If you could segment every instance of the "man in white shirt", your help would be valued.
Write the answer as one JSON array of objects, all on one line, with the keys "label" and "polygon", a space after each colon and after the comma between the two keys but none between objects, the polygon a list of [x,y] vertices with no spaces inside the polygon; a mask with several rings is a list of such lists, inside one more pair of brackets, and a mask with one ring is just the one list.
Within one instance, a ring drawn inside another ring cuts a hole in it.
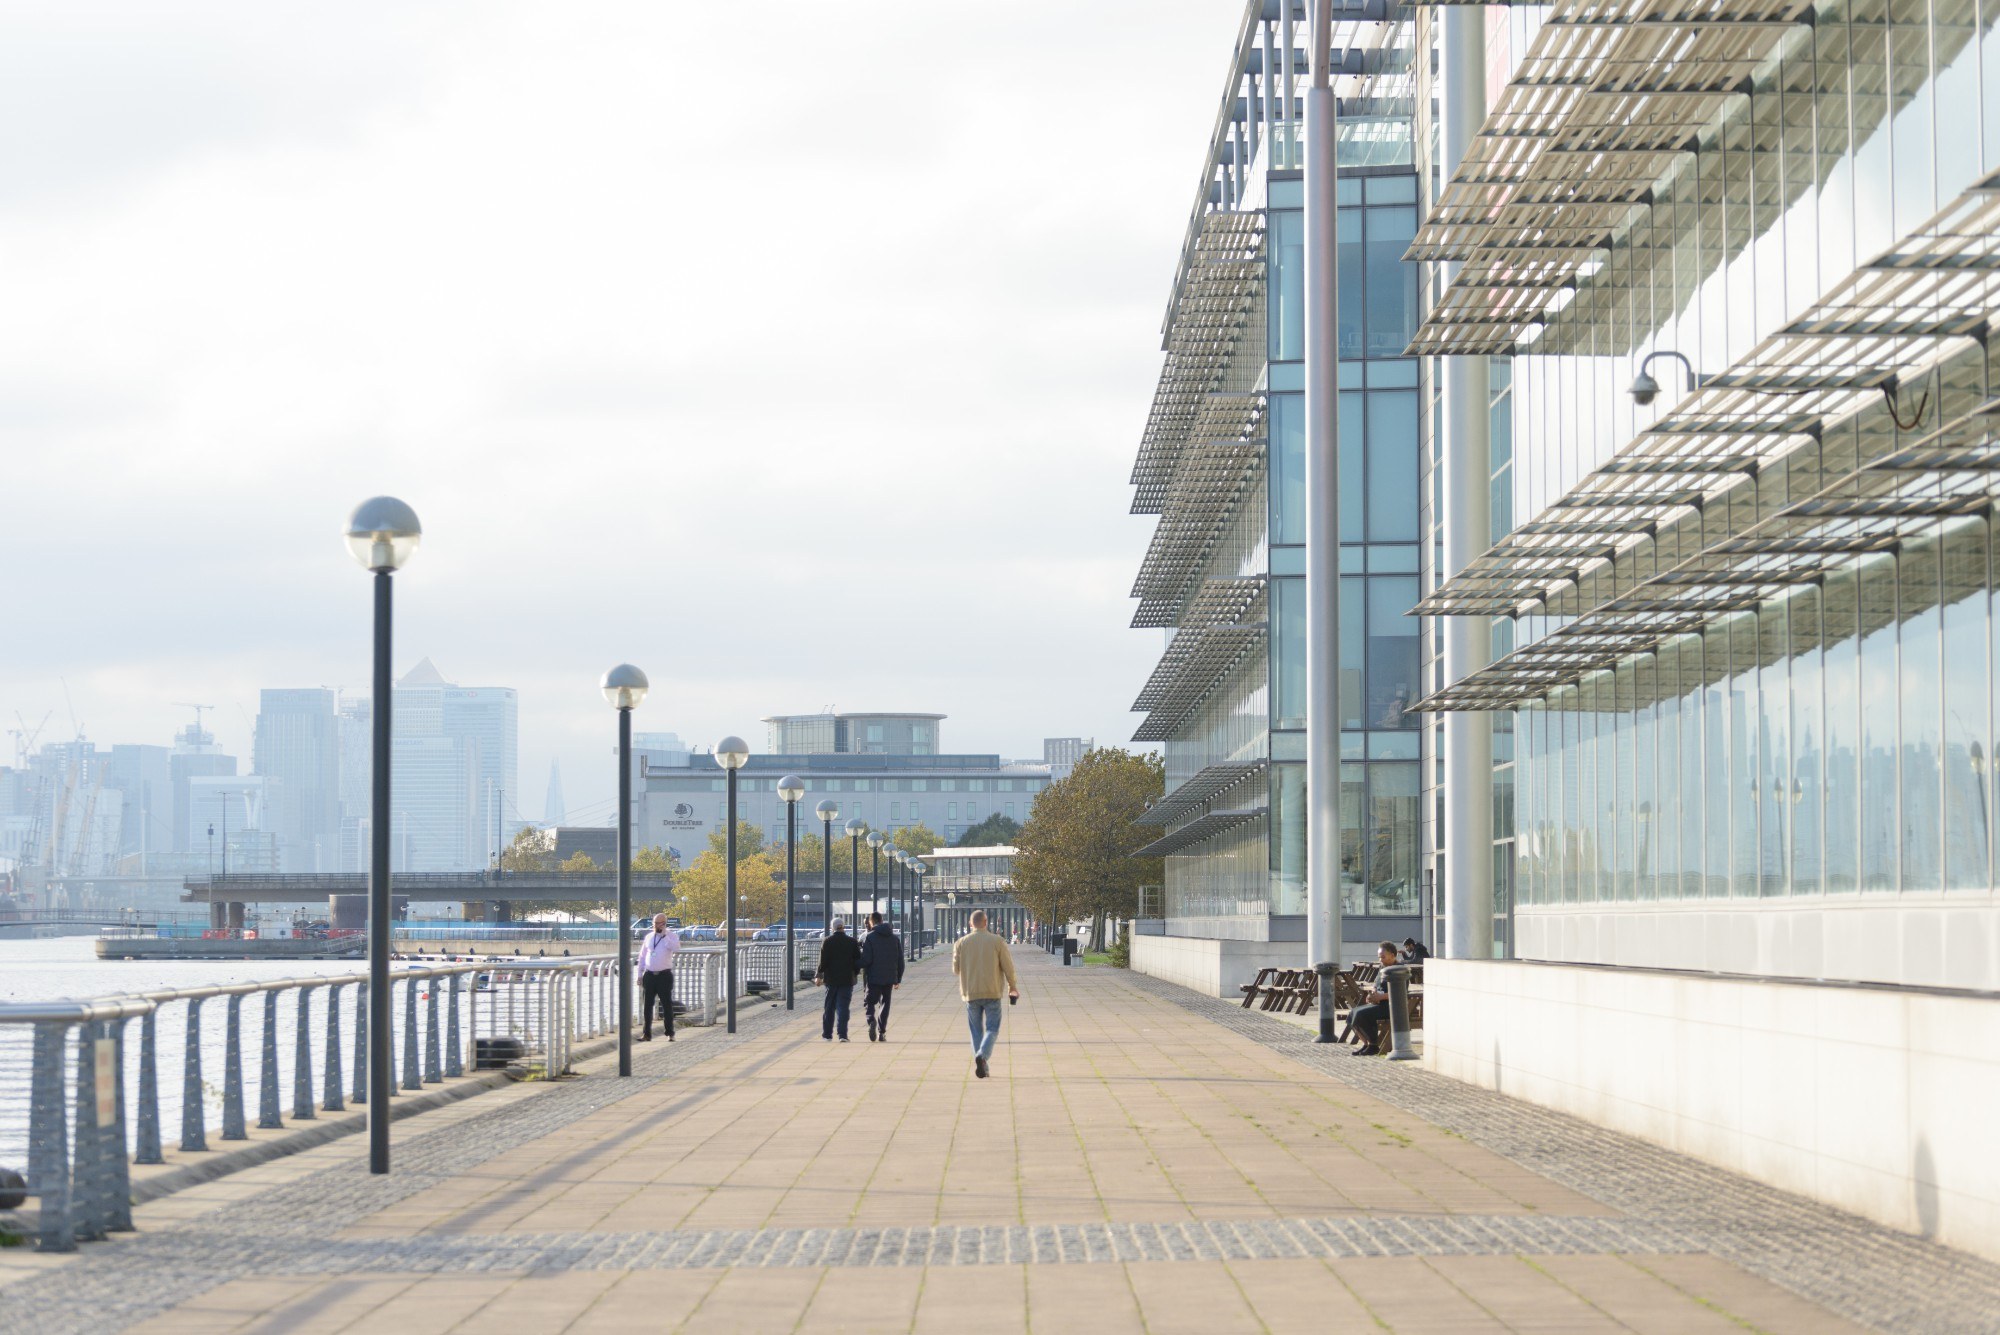
[{"label": "man in white shirt", "polygon": [[654,917],[652,930],[642,942],[637,963],[641,980],[644,1014],[641,1041],[650,1041],[654,1000],[658,999],[664,1019],[665,1036],[669,1042],[674,1042],[673,985],[673,961],[680,944],[678,933],[668,928],[666,914],[660,913]]}]

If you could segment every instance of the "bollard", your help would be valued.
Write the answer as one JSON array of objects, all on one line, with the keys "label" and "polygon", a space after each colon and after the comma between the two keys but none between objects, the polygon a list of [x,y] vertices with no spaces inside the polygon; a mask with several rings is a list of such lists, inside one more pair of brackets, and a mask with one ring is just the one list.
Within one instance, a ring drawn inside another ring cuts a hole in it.
[{"label": "bollard", "polygon": [[160,1126],[156,1060],[156,1010],[149,1010],[142,1018],[138,1097],[138,1116],[134,1162],[147,1165],[163,1163]]},{"label": "bollard", "polygon": [[297,991],[295,1052],[294,1057],[293,1119],[298,1120],[310,1120],[315,1118],[311,1086],[310,1015],[310,988],[302,986]]},{"label": "bollard", "polygon": [[401,1087],[405,1091],[421,1089],[419,1054],[420,1031],[418,1023],[417,1000],[417,980],[413,977],[407,981],[405,991],[404,1050],[403,1071]]},{"label": "bollard", "polygon": [[277,1031],[278,1023],[277,1011],[278,991],[274,989],[264,992],[264,1014],[260,1062],[259,1129],[281,1129],[283,1125],[279,1105],[279,1084]]},{"label": "bollard", "polygon": [[356,1017],[353,1064],[354,1068],[354,1080],[351,1101],[359,1106],[367,1101],[367,1044],[369,993],[370,986],[366,981],[357,984]]},{"label": "bollard", "polygon": [[28,1172],[29,1189],[37,1196],[40,1252],[67,1252],[77,1249],[71,1211],[70,1159],[65,1109],[65,1087],[62,1063],[65,1026],[57,1022],[40,1022],[35,1025]]},{"label": "bollard", "polygon": [[448,1015],[445,1053],[444,1076],[457,1077],[463,1075],[462,1048],[460,1025],[460,996],[462,975],[455,973],[449,979]]},{"label": "bollard", "polygon": [[74,1142],[71,1181],[71,1206],[74,1234],[77,1241],[102,1240],[106,1235],[102,1134],[98,1116],[96,1040],[98,1025],[88,1021],[77,1026]]},{"label": "bollard", "polygon": [[328,986],[326,1033],[324,1045],[323,1096],[322,1111],[344,1111],[343,1083],[344,1078],[341,1066],[340,1007],[340,990],[343,984],[335,983]]},{"label": "bollard", "polygon": [[204,1092],[201,1068],[200,1042],[201,1038],[200,1017],[201,997],[188,1000],[187,1032],[184,1059],[182,1126],[179,1149],[184,1152],[206,1151]]},{"label": "bollard", "polygon": [[438,987],[439,979],[434,975],[427,982],[426,1042],[424,1072],[424,1082],[435,1084],[443,1079],[440,1048],[440,1013]]},{"label": "bollard", "polygon": [[243,1100],[241,1031],[241,993],[227,996],[224,1080],[221,1139],[226,1140],[247,1140]]},{"label": "bollard", "polygon": [[123,1034],[128,1018],[122,1017],[105,1024],[106,1036],[112,1044],[114,1083],[111,1127],[104,1134],[105,1166],[107,1193],[107,1227],[111,1232],[133,1232],[129,1164],[126,1153],[127,1101],[125,1095]]},{"label": "bollard", "polygon": [[1392,1044],[1388,1059],[1392,1061],[1418,1060],[1418,1054],[1411,1044],[1409,1022],[1409,967],[1401,964],[1391,966],[1383,971],[1389,998],[1390,1025]]}]

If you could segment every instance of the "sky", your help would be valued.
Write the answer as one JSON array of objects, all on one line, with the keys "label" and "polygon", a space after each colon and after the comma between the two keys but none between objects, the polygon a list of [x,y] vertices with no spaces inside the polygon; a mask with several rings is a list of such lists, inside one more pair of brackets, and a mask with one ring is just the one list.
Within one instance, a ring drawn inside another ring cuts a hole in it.
[{"label": "sky", "polygon": [[538,819],[552,758],[573,811],[612,796],[614,719],[596,684],[613,663],[638,663],[654,685],[634,724],[706,745],[732,731],[763,747],[763,715],[824,709],[941,711],[945,749],[1030,757],[1054,734],[1125,744],[1160,634],[1130,629],[1130,588],[1153,521],[1130,514],[1129,472],[1160,363],[1159,327],[1242,5],[1239,0],[1019,0],[922,6],[842,0],[590,3],[14,3],[0,3],[0,374],[0,723],[50,721],[41,739],[166,743],[201,702],[220,743],[248,761],[259,687],[368,684],[370,583],[339,537],[356,502],[386,492],[415,506],[426,537],[396,585],[396,672],[428,656],[450,680],[519,689],[521,814]]}]

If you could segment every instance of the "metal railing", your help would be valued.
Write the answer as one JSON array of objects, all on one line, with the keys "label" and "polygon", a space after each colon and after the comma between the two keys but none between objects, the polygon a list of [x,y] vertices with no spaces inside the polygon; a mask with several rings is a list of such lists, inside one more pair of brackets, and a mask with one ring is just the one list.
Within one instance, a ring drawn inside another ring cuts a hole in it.
[{"label": "metal railing", "polygon": [[[367,1102],[367,974],[353,973],[161,991],[99,1000],[0,1004],[0,1230],[6,1227],[6,1212],[35,1197],[39,1249],[59,1252],[131,1227],[130,1165],[163,1164],[167,1130],[177,1125],[180,1153],[210,1150],[211,1128],[222,1142],[249,1140],[251,1108],[245,1087],[256,1085],[255,1127],[272,1130]],[[399,1080],[389,1096],[454,1079],[476,1069],[515,1066],[528,1076],[556,1076],[569,1071],[576,1040],[612,1032],[616,1015],[616,961],[607,956],[399,968],[392,976],[389,1001]],[[261,1015],[252,1043],[244,1014],[246,998]],[[127,1040],[133,1020],[138,1020],[136,1047]],[[181,1079],[162,1082],[178,1061]]]}]

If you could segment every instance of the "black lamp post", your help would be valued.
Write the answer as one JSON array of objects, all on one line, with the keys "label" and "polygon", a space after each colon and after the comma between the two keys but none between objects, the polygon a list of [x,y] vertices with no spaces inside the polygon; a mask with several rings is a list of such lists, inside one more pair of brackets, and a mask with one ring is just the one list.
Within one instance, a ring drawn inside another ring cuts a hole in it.
[{"label": "black lamp post", "polygon": [[829,798],[817,803],[816,812],[823,821],[823,902],[822,941],[831,931],[832,918],[831,905],[831,872],[832,856],[831,835],[833,822],[839,818],[839,806]]},{"label": "black lamp post", "polygon": [[734,1035],[737,1029],[736,1002],[739,981],[735,932],[738,918],[737,861],[737,772],[749,759],[749,747],[741,738],[732,735],[725,738],[715,746],[714,758],[727,772],[726,822],[726,918],[723,933],[725,952],[726,1032]]},{"label": "black lamp post", "polygon": [[858,919],[858,851],[861,839],[867,835],[869,831],[866,822],[856,818],[846,822],[845,829],[850,838],[851,850],[850,895],[850,916]]},{"label": "black lamp post", "polygon": [[648,692],[649,683],[644,672],[631,664],[621,664],[608,671],[601,680],[601,691],[618,715],[618,803],[616,876],[618,940],[617,965],[619,993],[617,1027],[618,1077],[632,1074],[632,1007],[634,987],[632,949],[631,713]]},{"label": "black lamp post", "polygon": [[880,831],[871,831],[867,836],[866,840],[871,850],[871,912],[881,912],[881,865],[880,851],[885,839]]},{"label": "black lamp post", "polygon": [[396,498],[380,496],[364,501],[351,516],[345,537],[351,553],[374,577],[374,647],[372,678],[371,848],[369,886],[369,998],[367,1061],[369,1163],[371,1174],[390,1172],[390,1092],[395,1088],[389,984],[391,890],[390,877],[391,827],[392,577],[408,561],[421,540],[421,525],[412,508]]},{"label": "black lamp post", "polygon": [[805,791],[805,781],[797,775],[788,775],[779,780],[777,792],[785,804],[787,825],[786,839],[785,924],[785,998],[787,1011],[794,1009],[796,975],[797,977],[793,899],[795,886],[797,806]]}]

